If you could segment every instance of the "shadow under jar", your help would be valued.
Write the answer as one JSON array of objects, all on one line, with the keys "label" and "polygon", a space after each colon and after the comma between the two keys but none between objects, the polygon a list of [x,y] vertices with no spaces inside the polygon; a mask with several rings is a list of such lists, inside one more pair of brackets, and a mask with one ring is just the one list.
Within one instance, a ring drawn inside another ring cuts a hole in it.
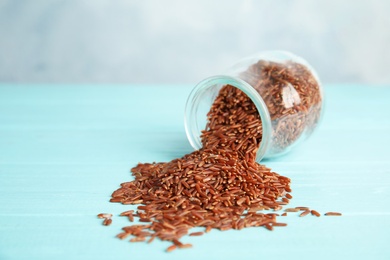
[{"label": "shadow under jar", "polygon": [[256,54],[240,61],[223,74],[207,78],[198,83],[188,97],[185,110],[185,126],[187,136],[193,148],[197,150],[202,148],[202,135],[205,131],[210,130],[210,110],[218,97],[227,87],[234,87],[243,92],[256,107],[261,123],[261,133],[256,158],[258,162],[265,158],[279,156],[288,152],[295,146],[308,138],[317,126],[322,113],[323,97],[322,88],[316,72],[304,59],[286,51],[269,51]]}]

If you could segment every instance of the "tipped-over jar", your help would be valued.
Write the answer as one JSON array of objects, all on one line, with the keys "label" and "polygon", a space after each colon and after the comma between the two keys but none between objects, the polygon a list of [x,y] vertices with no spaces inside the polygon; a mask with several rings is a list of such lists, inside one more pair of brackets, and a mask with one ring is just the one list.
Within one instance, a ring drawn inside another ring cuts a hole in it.
[{"label": "tipped-over jar", "polygon": [[317,126],[322,114],[323,97],[322,88],[316,72],[304,59],[286,51],[269,51],[256,54],[243,59],[231,67],[223,74],[207,78],[198,83],[188,97],[185,110],[185,126],[188,139],[194,149],[202,148],[201,136],[202,132],[207,126],[207,115],[214,101],[222,87],[229,85],[236,87],[245,93],[256,106],[262,125],[262,136],[255,159],[260,162],[263,158],[275,157],[286,153],[306,139],[313,133]]}]

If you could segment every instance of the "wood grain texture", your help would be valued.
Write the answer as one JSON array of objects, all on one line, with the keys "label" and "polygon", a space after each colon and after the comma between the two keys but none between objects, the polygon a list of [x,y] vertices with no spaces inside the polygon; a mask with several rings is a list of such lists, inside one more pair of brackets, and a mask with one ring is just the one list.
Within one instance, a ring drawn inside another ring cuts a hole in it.
[{"label": "wood grain texture", "polygon": [[[390,88],[348,85],[325,85],[326,97],[325,114],[318,131],[306,142],[285,156],[262,162],[274,170],[292,179],[293,198],[288,207],[308,206],[322,213],[329,211],[343,212],[343,217],[298,217],[299,213],[290,213],[281,220],[289,226],[277,228],[272,232],[259,228],[223,232],[213,231],[201,237],[185,237],[183,243],[192,243],[194,248],[165,253],[168,243],[155,240],[152,244],[140,243],[132,244],[115,238],[121,227],[128,224],[127,220],[117,216],[122,212],[133,208],[108,202],[111,193],[122,182],[131,180],[129,169],[139,162],[168,161],[192,151],[184,132],[184,104],[192,86],[87,86],[13,85],[1,84],[0,92],[0,259],[218,259],[267,258],[282,259],[315,259],[390,259],[390,221],[390,206],[387,199],[390,195]],[[114,213],[112,226],[104,227],[96,216],[100,212]]]}]

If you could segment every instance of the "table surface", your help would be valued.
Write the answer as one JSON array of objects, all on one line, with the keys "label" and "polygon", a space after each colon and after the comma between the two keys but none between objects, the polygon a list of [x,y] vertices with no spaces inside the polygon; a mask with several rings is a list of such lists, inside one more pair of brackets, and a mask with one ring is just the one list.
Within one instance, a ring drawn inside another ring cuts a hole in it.
[{"label": "table surface", "polygon": [[[377,87],[357,85],[325,85],[326,101],[324,117],[320,126],[310,139],[285,156],[262,162],[277,172],[292,179],[293,198],[289,206],[308,206],[321,212],[338,211],[343,213],[342,217],[301,217],[291,214],[282,220],[289,224],[271,232],[262,227],[221,232],[214,230],[201,237],[184,237],[181,241],[193,244],[193,248],[166,253],[169,243],[157,240],[150,244],[118,240],[115,236],[129,221],[116,215],[133,207],[108,202],[111,194],[121,183],[132,180],[129,170],[139,162],[168,161],[192,151],[185,134],[183,119],[185,101],[192,87],[187,85],[177,86],[164,85],[154,86],[96,85],[23,85],[1,84],[0,92],[0,259],[223,259],[390,259],[390,213],[389,204],[390,164],[389,160],[390,134],[390,87]],[[95,216],[101,212],[114,213],[113,224],[107,227]]]}]

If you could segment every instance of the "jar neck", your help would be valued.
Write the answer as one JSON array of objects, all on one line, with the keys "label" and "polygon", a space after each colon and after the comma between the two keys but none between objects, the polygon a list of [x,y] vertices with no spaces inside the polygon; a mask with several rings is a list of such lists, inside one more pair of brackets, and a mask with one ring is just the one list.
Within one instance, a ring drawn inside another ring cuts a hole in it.
[{"label": "jar neck", "polygon": [[200,149],[202,146],[200,135],[201,131],[204,130],[205,125],[200,125],[197,120],[201,102],[204,102],[204,98],[210,98],[210,106],[207,108],[210,109],[212,103],[215,98],[212,94],[216,95],[221,88],[226,85],[231,85],[243,91],[252,101],[256,107],[262,123],[262,139],[258,150],[257,151],[256,160],[261,161],[266,154],[271,142],[272,131],[272,127],[270,115],[266,105],[264,101],[257,91],[249,84],[240,78],[224,75],[219,75],[207,78],[197,84],[188,97],[185,109],[185,127],[187,136],[193,148]]}]

